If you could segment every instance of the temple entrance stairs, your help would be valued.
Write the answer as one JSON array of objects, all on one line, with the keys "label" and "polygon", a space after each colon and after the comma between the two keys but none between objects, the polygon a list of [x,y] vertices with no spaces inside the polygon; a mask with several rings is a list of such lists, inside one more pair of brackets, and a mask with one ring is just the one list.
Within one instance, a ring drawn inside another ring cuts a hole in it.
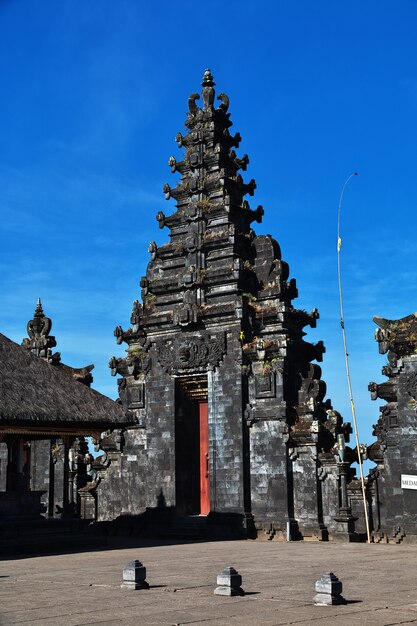
[{"label": "temple entrance stairs", "polygon": [[111,521],[104,521],[93,524],[92,531],[98,536],[110,539],[114,537],[132,537],[173,541],[205,541],[226,539],[230,540],[247,538],[248,534],[244,522],[244,516],[240,514],[224,514],[211,512],[207,515],[194,515],[184,516],[176,515],[173,511],[153,509],[140,516],[121,516]]},{"label": "temple entrance stairs", "polygon": [[247,532],[243,525],[242,515],[211,513],[207,515],[193,515],[182,517],[178,516],[173,518],[169,523],[160,524],[156,524],[148,528],[148,532],[154,536],[187,540],[203,540],[242,539],[247,537]]},{"label": "temple entrance stairs", "polygon": [[20,517],[0,521],[0,558],[9,558],[14,555],[51,554],[65,552],[72,552],[102,548],[103,540],[93,535],[91,525],[88,520],[74,519],[46,519],[42,517]]},{"label": "temple entrance stairs", "polygon": [[167,524],[156,525],[153,529],[149,529],[155,536],[165,537],[188,540],[198,540],[207,539],[209,530],[206,516],[192,515],[194,516],[180,517],[175,518],[171,523]]}]

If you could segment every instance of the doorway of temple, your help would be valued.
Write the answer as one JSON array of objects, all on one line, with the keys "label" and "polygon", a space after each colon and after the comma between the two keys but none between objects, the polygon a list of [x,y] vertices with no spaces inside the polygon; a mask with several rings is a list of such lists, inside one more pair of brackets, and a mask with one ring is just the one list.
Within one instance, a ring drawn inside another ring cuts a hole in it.
[{"label": "doorway of temple", "polygon": [[175,442],[176,458],[176,504],[178,513],[183,516],[196,515],[207,515],[210,511],[210,461],[207,392],[207,375],[176,378]]}]

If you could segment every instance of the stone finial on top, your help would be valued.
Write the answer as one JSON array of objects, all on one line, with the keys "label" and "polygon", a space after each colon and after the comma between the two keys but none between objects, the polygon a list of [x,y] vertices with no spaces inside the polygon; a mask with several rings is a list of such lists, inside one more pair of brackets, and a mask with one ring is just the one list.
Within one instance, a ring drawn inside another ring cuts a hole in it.
[{"label": "stone finial on top", "polygon": [[[214,88],[215,84],[210,69],[206,69],[203,76],[202,83],[202,96],[204,108],[204,111],[213,111],[213,105],[215,96],[215,92]],[[222,106],[227,110],[228,106],[228,97],[221,93]],[[227,106],[226,103],[226,98],[227,100]]]},{"label": "stone finial on top", "polygon": [[22,340],[22,345],[36,355],[49,361],[54,358],[50,349],[56,346],[56,339],[49,334],[52,327],[52,322],[50,318],[46,317],[43,311],[41,300],[39,296],[34,314],[33,319],[29,320],[27,326],[27,330],[29,337]]},{"label": "stone finial on top", "polygon": [[[215,84],[210,69],[206,69],[203,76],[201,84],[203,88],[202,90],[203,110],[206,112],[214,112],[213,106],[215,94],[214,88]],[[195,101],[200,99],[200,95],[198,93],[194,93],[189,96],[188,105],[191,116],[201,116],[201,108],[200,110]]]},{"label": "stone finial on top", "polygon": [[29,350],[34,355],[41,358],[50,364],[58,367],[63,371],[70,375],[76,380],[90,387],[93,380],[91,372],[94,367],[93,363],[81,368],[73,368],[62,363],[60,352],[52,353],[51,349],[57,345],[55,337],[49,334],[52,327],[52,320],[44,315],[40,297],[38,299],[34,314],[33,319],[28,321],[27,328],[29,337],[23,339],[22,346]]},{"label": "stone finial on top", "polygon": [[50,318],[46,317],[43,311],[42,305],[40,297],[38,297],[33,319],[28,322],[27,327],[28,333],[31,338],[39,335],[48,336],[52,326],[52,322]]},{"label": "stone finial on top", "polygon": [[37,304],[35,310],[35,314],[34,312],[35,317],[44,316],[40,297],[38,297]]},{"label": "stone finial on top", "polygon": [[215,82],[214,81],[210,69],[206,69],[203,76],[201,85],[204,87],[208,86],[211,87],[215,86]]}]

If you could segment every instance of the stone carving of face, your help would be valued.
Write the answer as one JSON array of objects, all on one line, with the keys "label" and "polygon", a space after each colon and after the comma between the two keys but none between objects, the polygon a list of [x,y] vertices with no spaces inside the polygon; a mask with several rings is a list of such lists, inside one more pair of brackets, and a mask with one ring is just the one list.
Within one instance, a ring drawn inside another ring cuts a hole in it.
[{"label": "stone carving of face", "polygon": [[188,346],[184,345],[179,349],[179,359],[181,363],[188,363],[190,359],[191,354],[190,349]]}]

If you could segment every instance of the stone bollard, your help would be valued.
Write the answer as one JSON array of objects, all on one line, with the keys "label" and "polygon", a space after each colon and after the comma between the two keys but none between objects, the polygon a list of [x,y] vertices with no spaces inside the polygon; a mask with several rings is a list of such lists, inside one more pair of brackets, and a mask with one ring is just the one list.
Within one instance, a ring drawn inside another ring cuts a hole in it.
[{"label": "stone bollard", "polygon": [[133,590],[144,589],[149,589],[149,585],[146,580],[146,569],[143,565],[139,560],[131,560],[123,570],[123,582],[121,586],[122,588],[135,589]]},{"label": "stone bollard", "polygon": [[242,578],[235,569],[231,566],[224,568],[217,577],[217,583],[218,587],[214,590],[214,594],[219,595],[233,596],[244,595],[243,589],[241,588]]},{"label": "stone bollard", "polygon": [[335,574],[331,572],[326,572],[315,584],[315,590],[317,593],[313,599],[316,605],[322,606],[325,605],[347,604],[345,600],[341,595],[342,589],[342,583]]}]

